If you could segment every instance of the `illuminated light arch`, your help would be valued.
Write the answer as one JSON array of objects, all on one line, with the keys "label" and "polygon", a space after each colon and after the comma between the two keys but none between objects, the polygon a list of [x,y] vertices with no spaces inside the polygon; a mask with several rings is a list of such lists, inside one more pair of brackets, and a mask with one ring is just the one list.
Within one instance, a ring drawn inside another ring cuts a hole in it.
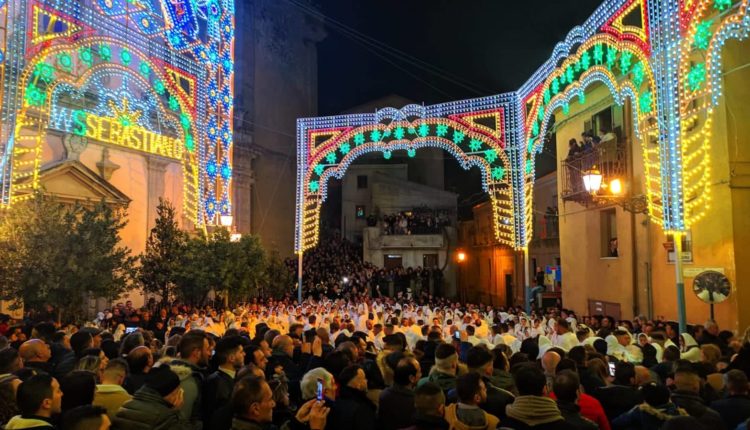
[{"label": "illuminated light arch", "polygon": [[514,163],[507,151],[505,135],[508,124],[514,124],[514,117],[504,106],[480,101],[479,105],[489,109],[457,109],[449,104],[430,107],[411,105],[402,109],[386,108],[372,114],[335,117],[298,121],[298,159],[305,161],[298,163],[298,199],[296,249],[300,253],[315,246],[319,238],[320,209],[327,196],[327,183],[331,177],[342,179],[350,164],[364,154],[378,152],[389,158],[393,152],[403,150],[412,158],[418,149],[431,147],[443,149],[453,155],[463,168],[479,167],[482,172],[482,188],[489,194],[493,209],[496,239],[512,247],[518,247],[517,224],[513,212],[513,189]]},{"label": "illuminated light arch", "polygon": [[679,89],[680,95],[680,116],[682,120],[682,126],[680,130],[682,183],[684,198],[683,206],[686,229],[705,216],[706,212],[711,206],[711,146],[714,110],[718,104],[722,93],[721,52],[726,41],[733,39],[742,40],[747,38],[750,31],[749,1],[743,0],[736,5],[737,11],[723,17],[714,0],[709,1],[693,0],[690,6],[690,20],[685,23],[685,33],[680,46],[681,61],[679,71],[682,84]]},{"label": "illuminated light arch", "polygon": [[[154,107],[159,113],[159,120],[172,125],[183,145],[187,144],[188,136],[197,139],[195,131],[197,122],[196,113],[167,78],[167,71],[153,63],[147,56],[136,49],[124,46],[121,41],[107,37],[92,37],[81,43],[74,45],[56,45],[36,55],[22,74],[19,82],[23,88],[24,108],[18,115],[17,126],[14,135],[13,162],[15,170],[13,174],[15,193],[39,188],[41,147],[44,136],[40,135],[25,140],[23,131],[30,123],[24,119],[29,118],[29,109],[33,110],[35,125],[41,129],[46,129],[50,122],[53,108],[53,95],[64,86],[75,92],[81,92],[100,75],[119,76],[148,93],[156,101],[165,93],[159,94],[145,77],[129,66],[132,62],[149,65],[149,77],[152,73],[158,81],[165,82],[165,91],[174,91],[173,95],[180,95],[177,101],[178,108],[168,113],[163,101],[155,103]],[[129,53],[128,66],[116,62],[102,62],[88,67],[81,75],[65,74],[50,65],[50,61],[59,61],[61,54],[76,54],[80,57],[84,49],[101,49],[102,46],[124,50]],[[194,146],[180,149],[178,156],[174,158],[181,162],[184,178],[184,208],[188,216],[195,220],[198,215],[198,193],[199,161]],[[39,91],[38,83],[40,67],[50,67],[50,73],[59,74],[58,78],[51,75],[48,82],[44,82],[44,101],[41,105],[29,104],[27,91]],[[31,197],[30,192],[19,195],[11,195],[11,201],[17,201]],[[183,113],[189,114],[187,123],[179,124]],[[29,160],[29,156],[34,157],[33,161]]]},{"label": "illuminated light arch", "polygon": [[[659,174],[660,154],[658,145],[651,145],[645,136],[652,134],[656,123],[654,119],[655,105],[654,95],[655,83],[647,53],[641,42],[619,39],[609,32],[595,35],[582,44],[575,53],[564,60],[526,100],[525,141],[527,145],[525,219],[527,232],[532,230],[533,186],[535,171],[534,155],[541,152],[548,125],[554,112],[561,108],[566,115],[571,102],[577,97],[580,102],[585,100],[585,90],[596,82],[606,85],[615,102],[622,106],[628,97],[633,104],[637,119],[633,124],[635,135],[640,142],[646,169],[646,185],[649,213],[655,221],[662,218],[661,183]],[[629,13],[637,3],[623,6],[622,13]]]}]

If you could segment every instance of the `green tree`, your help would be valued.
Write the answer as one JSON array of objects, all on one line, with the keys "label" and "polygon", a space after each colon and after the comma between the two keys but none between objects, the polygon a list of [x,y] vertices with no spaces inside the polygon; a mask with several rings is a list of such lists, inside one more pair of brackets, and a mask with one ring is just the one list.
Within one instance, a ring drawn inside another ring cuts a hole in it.
[{"label": "green tree", "polygon": [[243,236],[238,242],[232,242],[229,233],[224,229],[218,229],[207,237],[203,235],[190,239],[187,243],[186,252],[176,280],[177,287],[176,294],[187,303],[196,304],[204,303],[212,289],[223,296],[226,302],[237,302],[255,294],[266,273],[266,255],[257,236]]},{"label": "green tree", "polygon": [[276,250],[272,250],[267,257],[267,261],[263,277],[264,284],[260,293],[265,297],[273,297],[278,298],[291,291],[296,282],[289,269],[285,264],[284,261]]},{"label": "green tree", "polygon": [[151,231],[147,240],[145,252],[140,256],[140,267],[138,278],[145,292],[160,294],[163,302],[167,302],[172,294],[187,252],[187,234],[180,229],[175,218],[175,208],[166,200],[160,198],[157,208],[156,224]]},{"label": "green tree", "polygon": [[64,205],[39,193],[29,200],[15,205],[12,209],[3,213],[0,222],[0,296],[19,307],[40,308],[48,302],[58,308],[58,318],[84,315],[87,300],[91,298],[104,298],[112,300],[123,294],[129,287],[134,274],[135,258],[130,255],[130,250],[120,244],[119,233],[126,224],[124,210],[114,209],[102,202],[92,206],[74,205]]}]

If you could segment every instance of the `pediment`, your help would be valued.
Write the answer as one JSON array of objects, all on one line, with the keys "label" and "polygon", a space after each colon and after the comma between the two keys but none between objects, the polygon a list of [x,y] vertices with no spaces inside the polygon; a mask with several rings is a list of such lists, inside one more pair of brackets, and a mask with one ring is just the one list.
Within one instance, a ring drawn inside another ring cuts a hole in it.
[{"label": "pediment", "polygon": [[54,196],[63,203],[89,202],[96,203],[103,200],[108,203],[119,206],[127,206],[131,200],[128,196],[80,162],[70,160],[45,166],[41,169],[39,179],[42,191],[45,194]]}]

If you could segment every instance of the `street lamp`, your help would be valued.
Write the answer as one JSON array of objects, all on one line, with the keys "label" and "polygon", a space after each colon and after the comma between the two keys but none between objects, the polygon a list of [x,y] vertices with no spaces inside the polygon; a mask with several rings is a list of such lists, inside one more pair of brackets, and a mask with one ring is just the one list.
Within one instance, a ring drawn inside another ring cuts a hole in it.
[{"label": "street lamp", "polygon": [[466,255],[465,252],[461,251],[460,250],[457,254],[457,260],[459,263],[463,263],[466,259]]},{"label": "street lamp", "polygon": [[584,183],[584,187],[586,191],[592,194],[598,193],[601,188],[602,184],[602,175],[600,171],[596,169],[591,169],[593,170],[586,171],[582,178]]},{"label": "street lamp", "polygon": [[460,291],[461,300],[464,302],[466,301],[466,294],[462,280],[462,271],[461,267],[465,262],[467,258],[467,254],[461,250],[456,251],[456,258],[458,273],[458,282],[460,285],[459,291]]},{"label": "street lamp", "polygon": [[228,214],[221,214],[220,217],[220,222],[221,226],[226,227],[228,228],[232,226],[233,222],[233,216]]}]

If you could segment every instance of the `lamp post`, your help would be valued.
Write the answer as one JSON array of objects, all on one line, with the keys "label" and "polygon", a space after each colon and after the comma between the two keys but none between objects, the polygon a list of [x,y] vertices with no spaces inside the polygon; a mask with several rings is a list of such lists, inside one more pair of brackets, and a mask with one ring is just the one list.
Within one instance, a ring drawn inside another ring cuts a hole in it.
[{"label": "lamp post", "polygon": [[461,267],[465,262],[467,258],[466,253],[462,250],[458,250],[456,253],[456,258],[458,270],[458,282],[460,285],[460,293],[461,299],[464,303],[466,300],[466,295],[464,286],[462,280],[462,271]]}]

